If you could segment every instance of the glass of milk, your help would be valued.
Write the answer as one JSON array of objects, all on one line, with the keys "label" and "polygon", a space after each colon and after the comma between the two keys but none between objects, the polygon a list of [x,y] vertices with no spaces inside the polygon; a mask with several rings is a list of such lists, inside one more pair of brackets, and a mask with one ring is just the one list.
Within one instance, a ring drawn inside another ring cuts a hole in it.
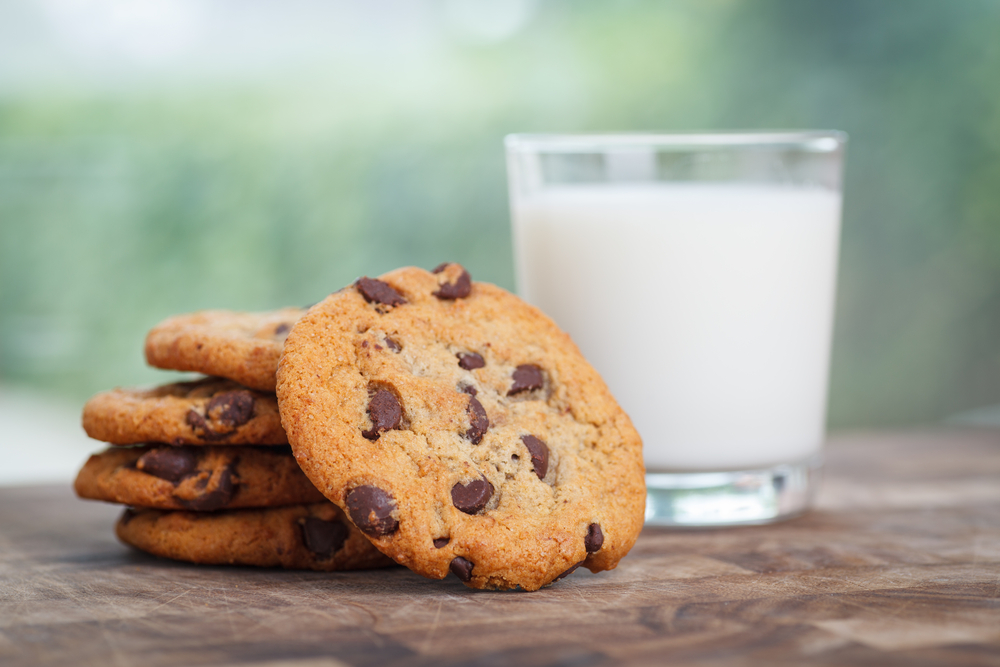
[{"label": "glass of milk", "polygon": [[510,135],[506,140],[517,284],[520,295],[552,317],[572,338],[603,377],[643,438],[647,475],[647,524],[681,526],[729,525],[768,522],[803,512],[812,501],[822,461],[841,210],[841,177],[846,135],[830,132],[651,135]]}]

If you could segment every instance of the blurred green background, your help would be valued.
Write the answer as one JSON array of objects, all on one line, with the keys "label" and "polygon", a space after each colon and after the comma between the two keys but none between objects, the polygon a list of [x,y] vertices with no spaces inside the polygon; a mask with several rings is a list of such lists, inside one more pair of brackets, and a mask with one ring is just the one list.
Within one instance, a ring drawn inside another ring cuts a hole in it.
[{"label": "blurred green background", "polygon": [[170,314],[203,308],[262,309],[312,303],[363,274],[374,275],[407,263],[431,268],[443,260],[460,261],[479,279],[514,288],[502,137],[509,132],[830,128],[850,134],[830,408],[831,427],[889,426],[932,421],[1000,401],[1000,3],[996,0],[784,0],[594,1],[462,0],[427,2],[0,0],[0,386],[47,391],[77,402],[102,389],[172,378],[143,366],[142,341],[147,329]]}]

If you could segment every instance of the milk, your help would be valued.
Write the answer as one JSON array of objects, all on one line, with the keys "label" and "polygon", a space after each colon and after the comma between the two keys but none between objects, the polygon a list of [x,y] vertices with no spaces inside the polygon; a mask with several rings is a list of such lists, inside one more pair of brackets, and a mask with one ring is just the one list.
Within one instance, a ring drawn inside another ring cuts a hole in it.
[{"label": "milk", "polygon": [[514,199],[513,226],[518,287],[522,297],[541,308],[572,336],[586,357],[601,374],[643,438],[646,464],[652,470],[735,470],[803,460],[820,451],[824,435],[841,199],[838,192],[819,188],[708,183],[647,185],[603,184],[549,187]]}]

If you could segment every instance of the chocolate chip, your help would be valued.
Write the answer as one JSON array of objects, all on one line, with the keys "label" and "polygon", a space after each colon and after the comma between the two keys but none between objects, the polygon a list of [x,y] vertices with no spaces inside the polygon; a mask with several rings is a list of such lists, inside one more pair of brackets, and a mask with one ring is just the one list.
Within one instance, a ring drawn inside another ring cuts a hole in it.
[{"label": "chocolate chip", "polygon": [[480,443],[489,426],[489,421],[485,410],[481,404],[475,396],[471,396],[467,409],[470,419],[470,427],[464,436],[476,446]]},{"label": "chocolate chip", "polygon": [[478,390],[474,387],[470,385],[459,385],[459,390],[464,393],[468,394],[471,396],[477,396]]},{"label": "chocolate chip", "polygon": [[399,427],[402,415],[402,410],[399,401],[393,393],[386,389],[378,389],[370,401],[368,409],[368,413],[372,422],[372,429],[362,432],[363,436],[370,440],[377,440],[382,432]]},{"label": "chocolate chip", "polygon": [[573,572],[583,564],[583,561],[582,561],[572,566],[552,580],[552,584],[553,583],[562,579],[573,573]]},{"label": "chocolate chip", "polygon": [[402,347],[399,343],[386,335],[385,339],[385,343],[388,348],[394,352],[398,352],[401,351]]},{"label": "chocolate chip", "polygon": [[393,288],[385,282],[379,280],[361,276],[355,284],[364,298],[369,303],[377,303],[391,306],[395,306],[405,304],[406,300]]},{"label": "chocolate chip", "polygon": [[[224,431],[220,432],[212,430],[205,418],[195,410],[192,409],[187,412],[185,421],[192,429],[198,438],[212,442],[224,440],[235,431]],[[183,443],[183,440],[178,440],[178,443]]]},{"label": "chocolate chip", "polygon": [[471,370],[484,367],[485,365],[485,361],[483,357],[476,353],[458,353],[457,356],[459,360],[458,365],[465,370]]},{"label": "chocolate chip", "polygon": [[205,409],[205,416],[210,420],[230,428],[241,426],[251,420],[254,414],[255,398],[249,390],[232,390],[215,395],[207,403]]},{"label": "chocolate chip", "polygon": [[541,368],[532,364],[525,364],[517,367],[513,374],[513,383],[507,395],[510,396],[527,391],[531,391],[542,388],[544,383],[544,377]]},{"label": "chocolate chip", "polygon": [[398,529],[399,523],[391,514],[396,508],[396,502],[389,493],[377,487],[369,485],[362,485],[351,490],[347,495],[346,500],[350,517],[357,527],[365,533],[376,538],[393,533]]},{"label": "chocolate chip", "polygon": [[[470,274],[463,268],[458,267],[462,269],[461,273],[454,283],[445,283],[441,284],[438,291],[433,293],[437,298],[445,300],[450,300],[462,298],[469,296],[472,287]],[[444,263],[435,268],[433,272],[435,274],[443,272],[450,263]]]},{"label": "chocolate chip", "polygon": [[468,514],[475,514],[483,509],[494,493],[494,487],[484,478],[479,478],[466,484],[456,483],[451,490],[451,494],[454,506],[461,511]]},{"label": "chocolate chip", "polygon": [[520,438],[530,453],[533,469],[539,479],[543,479],[546,475],[548,466],[549,450],[545,442],[538,438],[532,435],[525,435]]},{"label": "chocolate chip", "polygon": [[[220,472],[216,486],[212,491],[198,496],[192,499],[177,498],[178,503],[186,509],[194,511],[213,511],[226,506],[232,499],[236,491],[236,486],[233,482],[233,471],[234,461]],[[200,488],[206,488],[210,478],[206,477],[200,484]]]},{"label": "chocolate chip", "polygon": [[587,534],[584,541],[584,545],[587,553],[590,554],[594,553],[600,550],[604,542],[604,538],[602,530],[599,524],[593,523],[589,525]]},{"label": "chocolate chip", "polygon": [[434,548],[440,549],[446,546],[450,541],[450,537],[443,537],[439,538],[435,538],[433,541]]},{"label": "chocolate chip", "polygon": [[473,563],[462,557],[458,556],[452,560],[449,567],[450,571],[458,577],[461,581],[466,582],[471,581],[473,567],[474,567]]},{"label": "chocolate chip", "polygon": [[306,548],[321,560],[329,559],[332,555],[341,549],[349,534],[349,529],[343,522],[336,520],[329,521],[310,516],[300,522],[303,540]]},{"label": "chocolate chip", "polygon": [[195,470],[197,466],[198,458],[197,449],[184,447],[171,448],[158,448],[145,452],[136,462],[136,468],[143,472],[176,484]]},{"label": "chocolate chip", "polygon": [[445,262],[440,264],[432,270],[432,274],[437,274],[442,272],[452,263],[448,262]]},{"label": "chocolate chip", "polygon": [[277,337],[287,334],[290,330],[292,325],[285,323],[281,323],[275,328],[274,335]]}]

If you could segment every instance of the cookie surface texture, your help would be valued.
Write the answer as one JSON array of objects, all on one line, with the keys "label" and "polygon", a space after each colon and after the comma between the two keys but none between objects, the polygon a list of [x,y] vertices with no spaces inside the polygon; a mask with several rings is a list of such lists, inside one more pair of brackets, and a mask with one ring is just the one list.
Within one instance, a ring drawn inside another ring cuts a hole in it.
[{"label": "cookie surface texture", "polygon": [[191,444],[255,444],[272,445],[287,444],[287,439],[281,426],[275,394],[251,390],[233,381],[220,378],[206,378],[198,381],[168,384],[151,389],[117,389],[97,394],[86,403],[83,412],[83,426],[89,437],[113,444],[124,445],[148,442],[162,442],[176,445]]},{"label": "cookie surface texture", "polygon": [[335,505],[325,501],[317,504],[250,510],[233,510],[215,513],[127,509],[116,524],[116,534],[122,542],[157,556],[201,564],[227,564],[332,571],[385,567],[394,563],[381,553],[349,522]]},{"label": "cookie surface texture", "polygon": [[305,311],[298,308],[286,308],[274,311],[254,313],[219,310],[209,310],[171,317],[157,325],[148,333],[145,343],[145,353],[148,364],[159,368],[200,373],[228,378],[254,389],[273,392],[275,387],[275,372],[285,338],[292,327]]},{"label": "cookie surface texture", "polygon": [[325,499],[298,467],[288,447],[230,447],[150,445],[141,447],[116,447],[91,456],[78,474],[74,486],[79,497],[150,508],[169,509],[185,509],[204,512],[230,508],[264,507],[319,502]]},{"label": "cookie surface texture", "polygon": [[615,567],[632,546],[643,524],[645,490],[640,438],[596,371],[587,363],[569,337],[537,309],[492,284],[473,283],[459,264],[448,264],[430,272],[414,268],[398,269],[377,279],[363,278],[312,308],[290,333],[279,369],[277,394],[284,427],[300,466],[319,489],[343,509],[386,555],[429,578],[442,578],[451,573],[474,588],[536,590],[581,565],[595,572]]}]

